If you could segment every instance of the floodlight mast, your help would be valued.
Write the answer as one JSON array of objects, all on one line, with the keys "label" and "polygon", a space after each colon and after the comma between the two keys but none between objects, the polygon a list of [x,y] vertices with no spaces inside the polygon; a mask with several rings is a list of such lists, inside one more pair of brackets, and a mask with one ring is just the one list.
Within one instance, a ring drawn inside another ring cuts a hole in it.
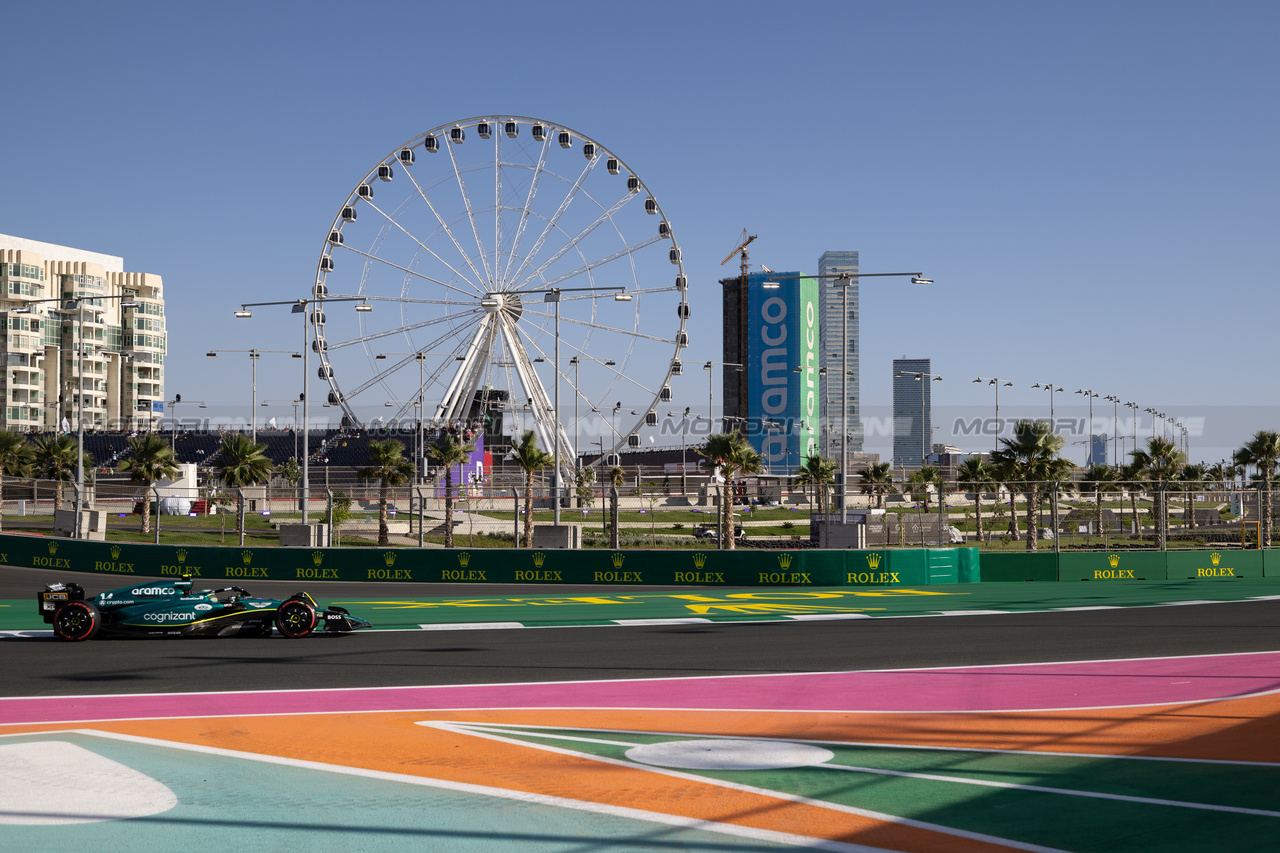
[{"label": "floodlight mast", "polygon": [[303,426],[304,436],[302,458],[302,493],[300,499],[300,506],[303,524],[307,524],[310,494],[309,475],[309,372],[310,326],[314,321],[314,317],[307,311],[312,304],[323,302],[357,302],[356,309],[363,312],[373,310],[365,297],[327,297],[323,299],[304,299],[250,303],[243,303],[240,310],[233,312],[236,318],[252,318],[253,314],[250,308],[286,305],[292,306],[291,313],[302,313],[304,317],[303,327],[304,331],[302,355],[304,376],[302,393],[303,409]]}]

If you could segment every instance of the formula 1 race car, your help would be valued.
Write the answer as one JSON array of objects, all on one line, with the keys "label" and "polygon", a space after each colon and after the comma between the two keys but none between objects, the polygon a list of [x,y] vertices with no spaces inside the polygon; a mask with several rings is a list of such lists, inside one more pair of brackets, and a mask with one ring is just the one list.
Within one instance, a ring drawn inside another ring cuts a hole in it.
[{"label": "formula 1 race car", "polygon": [[108,591],[86,601],[84,588],[75,583],[54,583],[37,595],[40,613],[59,638],[72,641],[88,640],[99,634],[166,636],[236,636],[269,637],[276,631],[286,638],[304,637],[318,629],[328,632],[344,632],[373,627],[341,607],[320,608],[309,594],[300,592],[284,600],[252,598],[240,586],[192,593],[190,576],[176,581],[149,582]]}]

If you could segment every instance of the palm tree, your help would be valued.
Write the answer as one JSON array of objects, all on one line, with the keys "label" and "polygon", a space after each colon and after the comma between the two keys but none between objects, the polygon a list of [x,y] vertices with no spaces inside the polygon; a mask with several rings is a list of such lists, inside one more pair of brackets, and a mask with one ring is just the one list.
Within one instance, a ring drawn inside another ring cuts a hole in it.
[{"label": "palm tree", "polygon": [[1262,530],[1262,540],[1261,547],[1270,547],[1272,528],[1272,509],[1271,486],[1280,458],[1280,432],[1264,430],[1256,433],[1252,439],[1233,454],[1234,464],[1242,466],[1254,465],[1262,483],[1263,493],[1260,500],[1261,507],[1260,518]]},{"label": "palm tree", "polygon": [[1003,485],[1008,495],[1009,510],[1008,517],[1008,529],[1009,538],[1015,541],[1019,538],[1016,509],[1016,498],[1017,490],[1015,486],[1019,478],[1019,472],[1017,464],[1011,459],[1003,458],[998,451],[990,456],[994,479],[997,483]]},{"label": "palm tree", "polygon": [[534,473],[555,463],[552,454],[538,447],[534,430],[527,430],[511,451],[512,458],[525,473],[525,499],[524,548],[531,548],[533,533],[533,511],[532,502]]},{"label": "palm tree", "polygon": [[239,545],[243,545],[245,536],[245,502],[243,488],[267,482],[274,468],[265,453],[265,445],[254,443],[249,436],[239,433],[233,433],[224,437],[216,456],[214,467],[222,483],[229,488],[235,489],[237,496],[237,529]]},{"label": "palm tree", "polygon": [[455,467],[466,463],[471,453],[475,451],[475,444],[465,444],[459,441],[454,434],[445,432],[438,442],[428,447],[426,451],[426,456],[444,468],[445,484],[445,548],[453,548],[453,524],[452,477]]},{"label": "palm tree", "polygon": [[1006,482],[1018,481],[1022,483],[1027,502],[1026,513],[1027,528],[1026,551],[1038,550],[1039,514],[1042,485],[1065,479],[1074,464],[1058,455],[1065,442],[1063,437],[1054,433],[1049,423],[1024,419],[1015,423],[1013,439],[1000,439],[1001,449],[993,453],[993,457],[1005,470]]},{"label": "palm tree", "polygon": [[73,480],[76,467],[77,442],[71,435],[44,436],[36,439],[34,449],[34,472],[57,483],[55,494],[55,509],[62,509],[64,501],[63,487],[65,483]]},{"label": "palm tree", "polygon": [[975,492],[975,514],[977,540],[980,544],[983,540],[982,513],[982,491],[994,482],[993,471],[987,461],[980,456],[974,455],[966,459],[957,470],[957,485],[961,488]]},{"label": "palm tree", "polygon": [[19,477],[25,477],[29,475],[34,456],[32,451],[21,434],[7,430],[0,432],[0,527],[3,521],[3,475]]},{"label": "palm tree", "polygon": [[1175,479],[1185,462],[1185,455],[1177,449],[1173,442],[1163,437],[1156,436],[1147,440],[1147,448],[1133,451],[1130,455],[1134,462],[1148,478],[1156,483],[1154,510],[1157,532],[1157,545],[1159,550],[1166,550],[1168,534],[1168,514],[1166,486],[1168,482]]},{"label": "palm tree", "polygon": [[1097,532],[1101,534],[1102,526],[1101,506],[1103,493],[1110,484],[1115,482],[1117,478],[1116,470],[1112,466],[1095,464],[1086,471],[1080,484],[1081,491],[1093,491],[1095,495],[1094,517],[1097,523]]},{"label": "palm tree", "polygon": [[876,499],[876,509],[884,509],[884,496],[891,492],[893,480],[891,462],[883,462],[874,464],[857,472],[861,480],[860,489],[863,494],[874,495]]},{"label": "palm tree", "polygon": [[130,455],[121,461],[118,467],[120,471],[129,473],[131,482],[140,485],[143,491],[141,533],[146,534],[150,532],[151,491],[154,484],[163,479],[172,479],[179,471],[171,445],[152,432],[145,435],[129,439]]},{"label": "palm tree", "polygon": [[1137,498],[1139,490],[1139,483],[1145,478],[1145,472],[1142,465],[1136,461],[1132,460],[1128,464],[1119,468],[1119,477],[1127,486],[1131,508],[1132,522],[1135,536],[1140,529],[1137,506]]},{"label": "palm tree", "polygon": [[389,540],[387,500],[389,487],[403,485],[411,480],[415,471],[413,460],[404,457],[405,445],[397,440],[389,439],[384,441],[374,440],[369,442],[371,465],[359,470],[356,475],[363,479],[377,479],[380,485],[379,502],[379,523],[378,546],[389,546]]},{"label": "palm tree", "polygon": [[913,497],[923,502],[925,515],[929,514],[929,486],[937,484],[940,500],[942,483],[938,468],[928,465],[923,465],[920,469],[911,473],[907,481],[917,487],[913,490]]},{"label": "palm tree", "polygon": [[825,517],[828,513],[828,486],[835,482],[836,463],[823,457],[817,454],[806,457],[804,466],[795,472],[796,481],[803,485],[812,485],[815,489],[819,514]]},{"label": "palm tree", "polygon": [[733,480],[738,474],[757,473],[761,466],[761,456],[739,432],[729,432],[711,436],[705,447],[698,452],[719,468],[723,479],[721,504],[723,508],[724,526],[720,533],[722,543],[730,550],[735,548],[733,498]]},{"label": "palm tree", "polygon": [[617,550],[620,546],[619,509],[619,489],[623,484],[626,476],[620,467],[612,467],[607,475],[610,486],[611,518],[610,526],[611,532],[611,548]]},{"label": "palm tree", "polygon": [[1196,530],[1195,507],[1195,495],[1197,490],[1203,487],[1204,482],[1209,478],[1209,468],[1202,464],[1193,464],[1187,463],[1177,478],[1187,486],[1183,496],[1186,502],[1184,517],[1190,530]]}]

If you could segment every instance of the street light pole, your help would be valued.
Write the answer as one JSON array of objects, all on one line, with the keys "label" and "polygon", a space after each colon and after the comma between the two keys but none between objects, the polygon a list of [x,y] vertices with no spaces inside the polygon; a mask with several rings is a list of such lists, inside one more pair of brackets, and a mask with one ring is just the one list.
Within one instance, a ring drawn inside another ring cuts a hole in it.
[{"label": "street light pole", "polygon": [[1139,407],[1137,403],[1133,402],[1126,402],[1124,405],[1132,410],[1133,414],[1132,435],[1133,447],[1133,451],[1137,451],[1136,436],[1137,432],[1138,410]]},{"label": "street light pole", "polygon": [[560,375],[559,367],[560,347],[560,289],[553,288],[544,295],[544,302],[553,302],[555,307],[554,346],[554,361],[553,368],[554,382],[553,405],[555,426],[553,432],[554,439],[553,444],[553,526],[560,527],[560,497],[561,485],[560,456],[560,428],[559,405]]},{"label": "street light pole", "polygon": [[921,469],[925,466],[927,454],[927,444],[931,437],[931,431],[926,433],[924,421],[924,387],[923,383],[926,377],[931,377],[932,381],[943,381],[940,375],[924,372],[912,372],[908,371],[895,374],[895,378],[913,377],[915,381],[921,382],[921,401],[922,407],[920,423],[922,447]]},{"label": "street light pole", "polygon": [[310,337],[308,310],[312,305],[323,301],[338,302],[357,302],[356,310],[364,312],[373,310],[365,297],[333,297],[326,300],[306,299],[257,303],[243,303],[240,310],[233,312],[237,318],[252,318],[251,307],[283,305],[292,305],[291,313],[303,314],[303,345],[302,356],[304,377],[302,394],[303,402],[304,440],[302,467],[302,484],[301,507],[302,523],[307,524],[310,491],[309,486],[309,359]]},{"label": "street light pole", "polygon": [[1099,397],[1098,393],[1090,389],[1081,389],[1074,393],[1078,395],[1085,395],[1089,402],[1089,419],[1087,433],[1088,446],[1087,461],[1087,466],[1092,467],[1093,463],[1093,420],[1092,403],[1093,399]]},{"label": "street light pole", "polygon": [[[709,435],[715,432],[713,408],[714,402],[714,376],[713,365],[718,364],[724,369],[732,368],[741,371],[744,367],[742,364],[736,363],[708,361],[703,364],[703,369],[708,371],[709,409],[708,408],[709,431]],[[722,429],[727,431],[727,418],[723,420]]]},{"label": "street light pole", "polygon": [[264,400],[261,404],[264,408],[273,402],[284,402],[293,405],[293,428],[295,435],[295,449],[294,458],[297,459],[298,455],[298,405],[303,401],[301,397],[293,399],[272,399]]},{"label": "street light pole", "polygon": [[255,350],[250,350],[249,355],[251,362],[251,380],[252,384],[251,399],[251,440],[256,445],[256,363],[260,354]]},{"label": "street light pole", "polygon": [[628,302],[632,300],[631,294],[625,293],[625,287],[604,287],[562,288],[555,287],[540,291],[523,291],[527,293],[543,292],[544,296],[544,303],[555,303],[555,330],[553,374],[555,382],[553,398],[553,463],[554,467],[553,480],[553,524],[558,527],[560,523],[560,503],[561,481],[560,459],[561,455],[559,401],[560,377],[560,304],[562,292],[571,292],[614,292],[615,301]]},{"label": "street light pole", "polygon": [[305,353],[301,355],[292,351],[278,350],[261,350],[256,348],[247,350],[211,350],[206,353],[206,357],[215,359],[219,354],[242,353],[247,353],[251,363],[251,406],[250,413],[251,439],[256,445],[256,410],[257,406],[256,393],[256,362],[263,353],[282,354],[287,354],[294,358],[303,358],[305,363]]},{"label": "street light pole", "polygon": [[1037,389],[1048,390],[1050,397],[1050,408],[1051,416],[1050,420],[1051,432],[1056,434],[1056,422],[1054,410],[1054,392],[1063,392],[1064,388],[1055,386],[1051,383],[1044,384],[1036,383],[1032,387]]},{"label": "street light pole", "polygon": [[1113,448],[1112,452],[1113,458],[1113,464],[1118,464],[1119,460],[1119,454],[1117,442],[1118,428],[1118,412],[1119,398],[1114,395],[1108,395],[1103,399],[1113,402],[1113,412],[1112,439]]},{"label": "street light pole", "polygon": [[65,300],[61,297],[42,299],[26,300],[22,306],[13,309],[13,313],[27,314],[32,313],[32,304],[55,302],[62,306],[55,312],[61,314],[78,313],[77,336],[77,448],[78,454],[74,508],[75,516],[73,535],[76,540],[83,537],[82,513],[84,484],[83,365],[85,345],[83,329],[84,323],[84,304],[86,299],[104,300],[109,299],[120,299],[120,308],[137,307],[136,294],[130,293],[108,295],[78,296]]},{"label": "street light pole", "polygon": [[[74,532],[76,540],[83,537],[82,520],[84,477],[84,468],[83,464],[84,452],[83,405],[83,362],[85,345],[83,332],[84,314],[84,299],[79,299],[78,304],[79,321],[78,326],[77,366],[77,436],[78,443]],[[160,510],[157,505],[157,515]]]},{"label": "street light pole", "polygon": [[[687,495],[687,431],[691,407],[686,407],[683,413],[682,444],[681,483],[682,495]],[[670,415],[675,413],[667,413]]]},{"label": "street light pole", "polygon": [[[980,377],[972,381],[976,384],[985,382],[989,385],[995,387],[995,434],[996,436],[995,447],[997,451],[999,448],[999,435],[1001,431],[1001,425],[999,417],[999,405],[998,398],[1001,379],[997,377],[995,378],[988,378]],[[1005,387],[1012,387],[1012,382],[1007,381],[1003,383]]]}]

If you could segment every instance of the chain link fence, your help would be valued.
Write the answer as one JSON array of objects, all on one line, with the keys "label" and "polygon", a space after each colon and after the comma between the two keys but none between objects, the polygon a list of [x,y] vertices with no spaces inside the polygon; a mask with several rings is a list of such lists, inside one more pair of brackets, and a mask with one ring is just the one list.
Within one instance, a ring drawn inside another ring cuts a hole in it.
[{"label": "chain link fence", "polygon": [[[1179,548],[1254,548],[1269,543],[1268,529],[1278,501],[1259,484],[1227,481],[1173,482],[1132,481],[988,484],[980,493],[953,482],[917,484],[899,482],[876,484],[850,483],[847,522],[865,524],[867,547],[920,547],[975,546],[989,550],[1025,550],[1030,530],[1037,550],[1058,551]],[[301,488],[276,476],[267,484],[236,490],[221,485],[204,471],[194,487],[162,488],[149,494],[122,475],[99,470],[88,479],[83,503],[102,513],[107,530],[139,529],[145,500],[153,518],[199,531],[231,528],[239,497],[258,531],[300,521]],[[706,475],[635,468],[624,470],[616,493],[621,526],[658,544],[658,535],[688,537],[719,528],[722,484]],[[790,548],[818,542],[816,525],[843,518],[839,485],[803,485],[788,477],[752,476],[735,480],[730,490],[737,525],[762,546],[772,539]],[[527,476],[514,465],[495,464],[486,477],[451,485],[455,531],[511,539],[523,516]],[[336,512],[337,531],[349,541],[376,538],[383,489],[377,480],[358,477],[356,469],[311,469],[309,520],[325,522]],[[74,482],[4,477],[3,490],[4,529],[52,530],[55,507],[71,510],[77,498]],[[445,502],[444,475],[434,471],[421,481],[385,489],[391,534],[408,537],[437,536],[443,533]],[[602,476],[587,474],[562,483],[560,523],[582,525],[589,534],[607,536],[614,496]],[[547,470],[534,473],[532,492],[536,524],[551,523],[553,478]]]}]

